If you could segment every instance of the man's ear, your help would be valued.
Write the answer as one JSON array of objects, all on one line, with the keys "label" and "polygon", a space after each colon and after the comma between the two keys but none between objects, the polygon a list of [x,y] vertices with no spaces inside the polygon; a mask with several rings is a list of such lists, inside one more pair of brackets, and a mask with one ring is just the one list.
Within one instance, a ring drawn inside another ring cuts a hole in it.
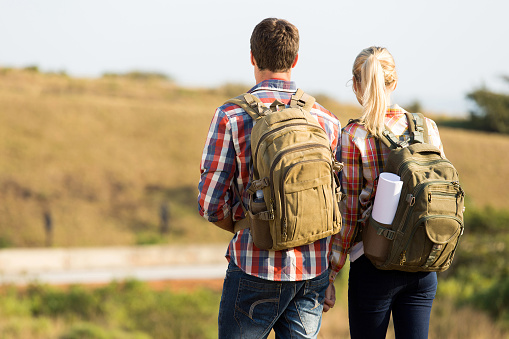
[{"label": "man's ear", "polygon": [[256,62],[252,53],[252,51],[250,51],[250,60],[252,65],[255,66],[256,66]]},{"label": "man's ear", "polygon": [[294,68],[296,66],[298,59],[299,55],[297,54],[291,68]]}]

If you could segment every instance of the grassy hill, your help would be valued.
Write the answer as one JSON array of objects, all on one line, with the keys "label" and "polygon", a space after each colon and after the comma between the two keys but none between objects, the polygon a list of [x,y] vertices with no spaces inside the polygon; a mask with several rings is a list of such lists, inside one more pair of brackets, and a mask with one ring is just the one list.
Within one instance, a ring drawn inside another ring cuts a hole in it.
[{"label": "grassy hill", "polygon": [[[195,89],[183,88],[161,77],[111,76],[95,79],[78,79],[56,74],[41,74],[33,70],[0,69],[0,247],[20,246],[33,247],[48,245],[58,247],[190,242],[224,242],[230,240],[230,234],[215,228],[198,215],[196,202],[200,158],[206,135],[215,108],[248,88],[240,85],[228,85],[214,89]],[[509,160],[504,155],[509,146],[509,137],[439,126],[446,154],[458,168],[467,197],[467,228],[452,268],[439,276],[441,281],[432,315],[431,338],[506,338],[508,329],[509,273],[506,262],[509,252],[509,234],[505,227],[509,221],[509,185],[504,177],[509,173]],[[56,333],[70,333],[60,337],[73,338],[89,333],[106,338],[126,337],[125,327],[134,330],[133,338],[151,337],[150,333],[170,333],[169,337],[182,337],[177,333],[206,333],[194,337],[215,337],[218,293],[178,295],[148,291],[143,285],[128,285],[124,288],[114,284],[94,292],[77,288],[65,294],[37,286],[30,293],[6,291],[0,304],[2,333],[14,333],[6,338],[40,338],[55,337]],[[324,317],[323,337],[348,337],[346,318],[346,293],[347,277],[345,269],[338,282],[341,304]],[[326,107],[336,114],[343,124],[360,113],[359,107],[345,105],[311,92]],[[161,207],[169,208],[169,233],[159,233]],[[195,312],[199,304],[204,315],[200,323],[186,321],[187,305]],[[143,297],[144,304],[132,306],[132,294]],[[44,227],[50,221],[52,232],[48,238]],[[104,317],[103,309],[122,311],[105,312],[113,317]],[[74,313],[75,301],[79,303],[79,314]],[[132,322],[134,318],[151,321]],[[134,311],[135,317],[124,317]],[[101,304],[97,312],[94,302]]]},{"label": "grassy hill", "polygon": [[[240,85],[229,85],[214,89],[188,89],[158,77],[109,76],[98,79],[79,79],[56,74],[44,74],[28,70],[0,69],[0,246],[42,246],[49,240],[53,246],[90,246],[192,241],[227,241],[230,235],[210,225],[197,214],[196,201],[200,158],[213,111],[227,99],[249,89]],[[509,171],[509,160],[499,155],[509,148],[509,137],[447,128],[440,128],[446,154],[458,167],[471,206],[482,207],[488,205],[498,208],[509,206],[508,184],[503,178]],[[339,117],[343,124],[359,114],[359,108],[341,104],[318,94],[317,99]],[[164,205],[170,210],[170,232],[160,236],[160,212]],[[52,236],[46,239],[44,214],[51,218]]]}]

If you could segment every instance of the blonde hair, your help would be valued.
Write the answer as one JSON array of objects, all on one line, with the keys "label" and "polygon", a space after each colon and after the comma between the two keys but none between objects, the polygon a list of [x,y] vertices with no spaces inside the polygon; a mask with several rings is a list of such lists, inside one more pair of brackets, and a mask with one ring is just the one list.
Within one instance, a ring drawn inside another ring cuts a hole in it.
[{"label": "blonde hair", "polygon": [[357,90],[356,95],[363,108],[363,114],[359,121],[364,125],[368,132],[376,136],[381,136],[384,128],[384,117],[389,103],[386,93],[386,88],[394,83],[397,79],[394,60],[392,56],[386,48],[372,46],[361,51],[355,60],[352,71]]}]

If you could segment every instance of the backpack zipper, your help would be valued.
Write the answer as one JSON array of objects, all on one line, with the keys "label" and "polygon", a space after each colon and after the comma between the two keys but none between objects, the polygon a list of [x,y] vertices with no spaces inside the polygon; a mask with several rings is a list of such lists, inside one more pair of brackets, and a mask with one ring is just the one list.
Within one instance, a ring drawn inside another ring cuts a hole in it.
[{"label": "backpack zipper", "polygon": [[261,136],[259,140],[254,154],[253,155],[253,163],[255,163],[257,156],[259,148],[264,139],[268,137],[272,134],[282,130],[286,128],[298,126],[302,126],[311,127],[321,130],[320,131],[325,133],[323,129],[317,126],[311,125],[308,123],[292,123],[294,124],[289,124],[281,126],[267,132]]},{"label": "backpack zipper", "polygon": [[439,196],[452,197],[456,198],[462,193],[458,192],[456,194],[450,193],[452,192],[438,191],[428,192],[428,202],[432,203],[432,197],[435,196]]}]

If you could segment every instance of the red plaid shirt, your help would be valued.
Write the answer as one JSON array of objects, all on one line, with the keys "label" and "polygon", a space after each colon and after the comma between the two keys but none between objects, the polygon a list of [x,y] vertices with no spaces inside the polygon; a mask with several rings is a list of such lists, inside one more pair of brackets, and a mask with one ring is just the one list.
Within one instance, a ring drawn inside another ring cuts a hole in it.
[{"label": "red plaid shirt", "polygon": [[[373,136],[368,134],[365,128],[357,123],[351,123],[342,130],[341,160],[344,164],[342,175],[342,187],[347,196],[342,206],[343,226],[341,232],[334,236],[330,280],[334,280],[336,275],[345,263],[357,233],[358,221],[374,199],[377,188],[374,181],[382,171],[390,150]],[[405,110],[396,105],[387,110],[384,122],[399,139],[407,139],[409,134]],[[426,118],[430,143],[438,147],[443,154],[443,149],[436,123],[430,119]]]},{"label": "red plaid shirt", "polygon": [[[213,222],[225,219],[229,214],[233,213],[233,220],[240,220],[243,216],[242,209],[231,185],[236,185],[242,193],[247,186],[249,178],[249,164],[251,156],[250,134],[254,123],[251,117],[237,105],[227,104],[217,108],[211,124],[202,158],[198,201],[200,214],[209,221]],[[327,269],[331,250],[331,236],[308,245],[280,251],[261,250],[254,246],[249,228],[236,233],[231,241],[227,250],[226,257],[248,274],[269,280],[280,281],[297,281],[311,279],[323,273]],[[288,105],[292,95],[297,90],[295,83],[281,80],[268,80],[258,84],[249,91],[260,98],[268,107],[276,98]],[[341,126],[339,120],[316,102],[311,112],[326,132],[338,159]],[[247,195],[243,195],[244,201],[247,205]]]}]

